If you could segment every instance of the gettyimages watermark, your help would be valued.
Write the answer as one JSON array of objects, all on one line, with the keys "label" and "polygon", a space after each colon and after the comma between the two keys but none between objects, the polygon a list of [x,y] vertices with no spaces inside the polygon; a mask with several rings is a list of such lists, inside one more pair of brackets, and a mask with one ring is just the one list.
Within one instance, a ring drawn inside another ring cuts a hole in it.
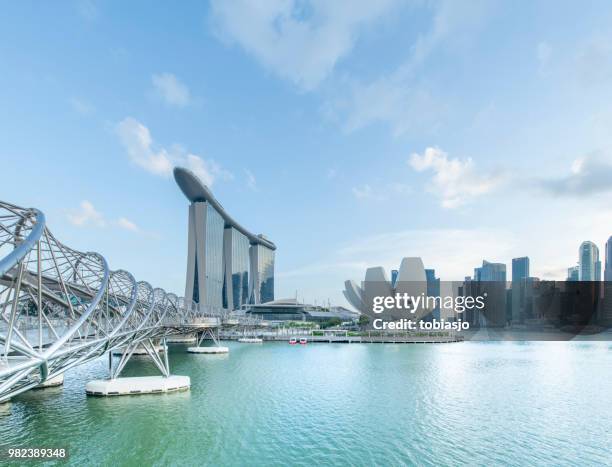
[{"label": "gettyimages watermark", "polygon": [[407,282],[365,281],[348,293],[360,307],[362,328],[370,331],[415,333],[442,332],[460,333],[464,340],[568,340],[576,338],[595,340],[612,340],[612,282],[582,281],[474,281],[466,281]]},{"label": "gettyimages watermark", "polygon": [[[376,316],[388,311],[402,310],[411,315],[419,315],[424,316],[435,310],[442,310],[446,312],[454,312],[461,314],[468,310],[484,310],[487,293],[486,292],[481,296],[472,297],[456,296],[429,296],[422,294],[415,296],[405,293],[396,293],[392,296],[386,295],[374,296],[372,300],[372,311]],[[469,329],[470,324],[460,318],[452,320],[432,316],[430,320],[409,318],[402,318],[390,321],[382,318],[375,318],[372,323],[372,327],[376,330],[411,330],[435,331],[446,330],[460,331]]]}]

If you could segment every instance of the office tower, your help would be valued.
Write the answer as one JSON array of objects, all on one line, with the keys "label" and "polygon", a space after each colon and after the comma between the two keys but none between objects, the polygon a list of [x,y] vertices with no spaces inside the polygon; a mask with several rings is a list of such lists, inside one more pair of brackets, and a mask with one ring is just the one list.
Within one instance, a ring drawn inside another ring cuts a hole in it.
[{"label": "office tower", "polygon": [[517,258],[512,258],[512,282],[517,281],[529,277],[529,265],[530,265],[528,257],[521,257]]},{"label": "office tower", "polygon": [[580,245],[579,252],[579,281],[601,281],[601,263],[599,259],[599,251],[597,246],[591,241],[585,241]]},{"label": "office tower", "polygon": [[507,316],[506,305],[507,301],[506,282],[506,265],[502,263],[493,263],[483,260],[482,266],[474,269],[474,273],[475,289],[478,295],[486,296],[485,307],[482,313],[479,313],[479,321],[485,326],[490,326],[497,327],[504,326],[507,322]]},{"label": "office tower", "polygon": [[474,281],[493,281],[506,282],[506,265],[502,263],[494,263],[483,260],[482,266],[474,269]]},{"label": "office tower", "polygon": [[605,254],[605,262],[604,281],[612,281],[612,237],[611,235],[606,243]]},{"label": "office tower", "polygon": [[575,266],[568,268],[567,279],[567,281],[578,281],[580,276],[580,267],[578,266]]},{"label": "office tower", "polygon": [[397,270],[392,270],[391,273],[391,283],[393,288],[395,288],[399,271]]},{"label": "office tower", "polygon": [[526,282],[529,276],[529,258],[527,257],[512,258],[512,289],[508,295],[509,301],[507,305],[509,305],[509,311],[506,316],[515,324],[523,320],[521,313],[524,307],[524,298]]},{"label": "office tower", "polygon": [[[425,269],[425,273],[427,282],[427,296],[432,297],[440,297],[440,279],[435,277],[435,269]],[[437,303],[436,306],[432,311],[432,318],[436,319],[440,319],[440,307]]]}]

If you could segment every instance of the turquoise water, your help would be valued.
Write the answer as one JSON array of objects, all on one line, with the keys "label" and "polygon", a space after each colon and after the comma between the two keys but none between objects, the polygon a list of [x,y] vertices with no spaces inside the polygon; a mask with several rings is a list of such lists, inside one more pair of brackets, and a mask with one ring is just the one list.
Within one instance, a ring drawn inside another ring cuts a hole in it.
[{"label": "turquoise water", "polygon": [[[507,343],[501,342],[422,345],[382,344],[312,344],[292,347],[284,343],[247,344],[229,343],[230,355],[222,356],[185,354],[182,346],[171,347],[172,373],[191,376],[191,392],[110,398],[88,398],[83,391],[87,380],[106,377],[104,358],[67,372],[65,387],[27,392],[0,408],[0,446],[68,447],[72,465],[347,465],[612,465],[612,344],[606,343]],[[153,368],[143,359],[133,359],[124,375],[154,374]]]}]

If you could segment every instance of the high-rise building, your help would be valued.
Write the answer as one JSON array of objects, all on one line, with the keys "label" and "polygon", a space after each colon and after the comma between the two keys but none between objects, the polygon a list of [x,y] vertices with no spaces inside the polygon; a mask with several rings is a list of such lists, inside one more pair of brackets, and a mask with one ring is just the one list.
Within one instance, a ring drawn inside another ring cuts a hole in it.
[{"label": "high-rise building", "polygon": [[601,263],[599,259],[599,251],[597,246],[591,241],[585,241],[580,245],[579,252],[579,281],[601,281]]},{"label": "high-rise building", "polygon": [[276,246],[262,235],[254,235],[232,219],[208,189],[191,171],[176,167],[173,172],[178,185],[191,203],[189,207],[187,272],[185,297],[200,305],[216,309],[224,309],[235,310],[248,303],[258,304],[274,300],[274,259]]},{"label": "high-rise building", "polygon": [[567,279],[567,281],[579,281],[580,279],[580,267],[578,266],[575,266],[568,268]]},{"label": "high-rise building", "polygon": [[527,257],[512,258],[512,288],[509,294],[507,306],[510,310],[507,317],[515,324],[520,322],[522,319],[523,300],[526,282],[529,277],[529,258]]},{"label": "high-rise building", "polygon": [[490,326],[502,326],[506,324],[507,318],[506,264],[501,263],[493,263],[483,260],[482,266],[474,269],[474,284],[472,284],[472,293],[476,291],[478,295],[486,295],[485,307],[482,313],[478,313],[478,318],[483,325]]},{"label": "high-rise building", "polygon": [[250,258],[249,254],[250,242],[247,236],[233,227],[228,227],[224,229],[224,249],[225,255],[228,260],[224,264],[225,269],[224,280],[224,308],[231,310],[239,309],[243,305],[248,304],[249,300],[249,286]]},{"label": "high-rise building", "polygon": [[[257,243],[250,246],[251,276],[250,289],[251,293],[249,302],[254,304],[265,303],[274,300],[274,269],[275,257],[274,250],[264,243]],[[260,235],[257,237],[265,240],[265,237]]]},{"label": "high-rise building", "polygon": [[493,281],[506,282],[506,265],[502,263],[494,263],[483,260],[482,266],[474,269],[474,281]]},{"label": "high-rise building", "polygon": [[528,278],[529,276],[529,267],[530,265],[528,257],[521,257],[517,258],[512,258],[512,280],[513,282]]},{"label": "high-rise building", "polygon": [[[427,296],[434,297],[440,297],[440,279],[435,277],[435,269],[425,269],[425,273],[427,282]],[[440,307],[437,303],[436,306],[432,311],[432,318],[436,319],[440,319]]]},{"label": "high-rise building", "polygon": [[391,271],[391,281],[392,287],[395,287],[396,285],[398,275],[399,271],[396,269],[392,270]]},{"label": "high-rise building", "polygon": [[611,235],[606,243],[605,254],[605,260],[604,281],[612,281],[612,237]]}]

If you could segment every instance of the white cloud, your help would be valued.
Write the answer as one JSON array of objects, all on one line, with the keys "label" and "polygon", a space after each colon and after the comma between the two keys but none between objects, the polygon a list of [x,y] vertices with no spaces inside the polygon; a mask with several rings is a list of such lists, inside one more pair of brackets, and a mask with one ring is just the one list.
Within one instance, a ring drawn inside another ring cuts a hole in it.
[{"label": "white cloud", "polygon": [[392,11],[392,7],[398,2],[394,0],[329,1],[325,0],[271,0],[264,2],[254,2],[246,0],[212,0],[212,20],[219,36],[229,42],[236,42],[266,67],[281,77],[289,80],[305,90],[313,89],[330,74],[337,63],[351,51],[361,29]]},{"label": "white cloud", "polygon": [[501,180],[499,176],[491,175],[480,175],[476,173],[472,158],[461,160],[457,158],[449,158],[447,153],[436,147],[428,147],[421,156],[414,152],[410,157],[408,163],[417,172],[430,171],[434,173],[431,183],[431,191],[441,198],[441,203],[444,208],[454,208],[464,204],[471,199],[489,192],[498,185]]},{"label": "white cloud", "polygon": [[69,222],[76,226],[80,227],[89,225],[97,227],[104,227],[106,224],[104,217],[100,212],[96,210],[92,203],[87,200],[83,200],[80,204],[79,209],[67,213],[67,215]]},{"label": "white cloud", "polygon": [[386,182],[382,184],[378,183],[376,189],[367,183],[363,185],[354,187],[351,190],[354,197],[361,200],[367,199],[381,201],[388,199],[389,196],[395,197],[405,195],[411,193],[411,188],[405,184],[397,182]]},{"label": "white cloud", "polygon": [[356,199],[373,199],[380,200],[384,198],[381,195],[375,192],[369,184],[365,184],[359,187],[353,187],[351,191]]},{"label": "white cloud", "polygon": [[247,187],[253,191],[257,191],[258,189],[256,179],[252,172],[248,169],[245,169],[245,173],[247,181]]},{"label": "white cloud", "polygon": [[124,217],[120,217],[117,221],[117,225],[122,228],[133,232],[139,232],[140,230],[138,226],[133,222],[129,220]]},{"label": "white cloud", "polygon": [[166,177],[170,177],[174,166],[183,166],[193,171],[207,186],[212,187],[216,180],[229,180],[234,177],[230,172],[224,169],[214,160],[206,160],[197,155],[186,153],[178,146],[174,146],[170,151],[164,148],[156,148],[148,128],[140,122],[130,116],[118,123],[116,130],[122,144],[126,150],[131,161],[138,166],[155,175]]},{"label": "white cloud", "polygon": [[179,107],[184,107],[188,105],[190,101],[190,92],[187,86],[178,80],[178,79],[174,74],[165,72],[167,73],[154,74],[152,77],[152,82],[156,91],[169,105],[173,105]]},{"label": "white cloud", "polygon": [[490,6],[484,2],[459,2],[452,0],[445,0],[433,4],[435,9],[429,30],[419,36],[409,49],[410,53],[407,59],[392,71],[374,78],[366,82],[348,78],[341,83],[333,101],[327,104],[326,112],[335,120],[339,121],[346,131],[355,131],[372,124],[381,122],[389,125],[396,136],[410,132],[433,132],[448,111],[448,102],[433,95],[424,76],[423,69],[430,56],[442,48],[458,50],[470,42],[489,12]]},{"label": "white cloud", "polygon": [[193,154],[188,154],[185,156],[177,156],[175,165],[183,165],[194,172],[204,184],[211,187],[217,179],[227,181],[233,179],[233,174],[230,172],[222,168],[218,163],[213,160],[205,160],[198,156]]},{"label": "white cloud", "polygon": [[69,101],[71,106],[74,111],[82,115],[86,116],[92,114],[96,109],[88,102],[78,98],[72,97]]},{"label": "white cloud", "polygon": [[80,204],[79,208],[67,212],[67,217],[70,223],[79,227],[84,227],[88,226],[93,227],[104,228],[109,226],[114,227],[118,227],[122,229],[137,233],[142,233],[141,229],[132,221],[124,217],[120,217],[116,220],[107,221],[106,217],[101,212],[97,210],[91,202],[87,200],[83,200]]},{"label": "white cloud", "polygon": [[92,21],[98,18],[99,14],[98,8],[96,4],[93,0],[77,0],[76,5],[78,14],[84,19],[88,21]]},{"label": "white cloud", "polygon": [[569,174],[563,177],[540,180],[538,183],[540,187],[550,194],[555,196],[576,197],[584,197],[612,191],[612,163],[601,155],[594,153],[574,160],[571,166]]},{"label": "white cloud", "polygon": [[148,128],[138,121],[129,117],[120,122],[117,127],[117,133],[130,158],[135,164],[156,175],[170,176],[172,171],[173,165],[170,160],[170,156],[166,150],[162,148],[157,151],[152,149],[153,141]]}]

